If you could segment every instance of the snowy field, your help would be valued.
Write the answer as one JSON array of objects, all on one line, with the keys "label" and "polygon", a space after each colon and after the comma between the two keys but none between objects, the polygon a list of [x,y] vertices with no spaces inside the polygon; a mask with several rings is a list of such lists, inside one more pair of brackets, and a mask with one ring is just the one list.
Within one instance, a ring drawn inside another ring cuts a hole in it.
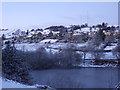
[{"label": "snowy field", "polygon": [[[42,42],[44,41],[39,42],[41,43],[25,43],[19,44],[15,44],[15,46],[18,50],[27,51],[36,51],[38,48],[43,47],[47,48],[48,50],[48,48],[55,49],[62,49],[66,48],[69,44],[70,43],[60,43],[46,44]],[[74,45],[78,48],[80,48],[86,45],[86,43],[81,43],[79,44],[72,44]],[[53,40],[52,42],[54,42]],[[46,41],[46,40],[45,39],[45,41]],[[56,41],[56,40],[55,39],[55,41]]]},{"label": "snowy field", "polygon": [[[56,53],[60,50],[58,49],[65,49],[67,47],[68,43],[58,43],[50,44],[38,43],[34,43],[30,44],[28,43],[25,43],[21,44],[15,44],[15,47],[19,50],[26,51],[24,52],[31,51],[35,51],[41,47],[45,47],[46,51],[50,52],[51,50],[52,53]],[[116,57],[111,53],[113,52],[105,52],[104,54],[103,52],[101,59],[116,59]],[[85,46],[86,46],[87,43],[81,43],[79,44],[72,44],[75,45],[78,49]],[[86,55],[85,59],[94,59],[93,55],[90,53],[86,53]],[[117,46],[113,45],[115,46],[108,46],[103,50],[111,50],[115,48]],[[83,52],[77,51],[79,53],[83,54]],[[82,58],[84,58],[83,56]]]},{"label": "snowy field", "polygon": [[[30,51],[35,51],[41,47],[45,47],[46,51],[49,51],[47,52],[52,51],[54,53],[59,51],[59,49],[63,49],[67,47],[67,43],[58,43],[50,44],[36,43],[38,44],[34,43],[30,44],[24,43],[26,44],[15,44],[15,46],[18,50],[27,51],[25,52]],[[114,57],[112,53],[113,52],[106,52],[106,54],[105,52],[101,58],[102,59],[116,59],[115,55]],[[94,56],[89,53],[86,53],[86,58],[84,59],[95,59],[92,57]],[[116,47],[114,46],[108,46],[103,50],[111,50]],[[87,44],[83,43],[81,44],[76,44],[77,48],[78,48],[82,47],[86,45]],[[81,51],[80,53],[82,53]]]}]

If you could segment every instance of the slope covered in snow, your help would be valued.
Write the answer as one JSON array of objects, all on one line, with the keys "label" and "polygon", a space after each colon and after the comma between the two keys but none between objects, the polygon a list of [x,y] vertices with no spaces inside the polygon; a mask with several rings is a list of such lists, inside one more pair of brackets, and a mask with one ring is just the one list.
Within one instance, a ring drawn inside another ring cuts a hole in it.
[{"label": "slope covered in snow", "polygon": [[56,90],[46,85],[40,85],[36,84],[32,86],[25,85],[11,80],[5,79],[0,77],[0,82],[1,82],[0,86],[0,90],[3,88],[32,88],[36,90]]},{"label": "slope covered in snow", "polygon": [[14,81],[10,80],[2,79],[2,86],[0,87],[5,88],[37,88],[34,86],[30,86],[24,85]]}]

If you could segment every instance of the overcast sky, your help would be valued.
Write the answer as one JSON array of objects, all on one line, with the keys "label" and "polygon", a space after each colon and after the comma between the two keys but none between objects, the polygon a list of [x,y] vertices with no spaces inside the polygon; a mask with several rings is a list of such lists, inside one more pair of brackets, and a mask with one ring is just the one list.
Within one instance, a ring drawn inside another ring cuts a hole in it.
[{"label": "overcast sky", "polygon": [[5,2],[3,3],[2,4],[2,23],[4,28],[12,29],[16,29],[21,28],[19,29],[40,28],[44,28],[48,26],[55,25],[65,25],[80,24],[87,23],[91,25],[92,24],[97,24],[102,22],[106,22],[112,25],[117,25],[118,23],[118,3],[116,2],[73,2],[75,3],[71,2],[33,2]]}]

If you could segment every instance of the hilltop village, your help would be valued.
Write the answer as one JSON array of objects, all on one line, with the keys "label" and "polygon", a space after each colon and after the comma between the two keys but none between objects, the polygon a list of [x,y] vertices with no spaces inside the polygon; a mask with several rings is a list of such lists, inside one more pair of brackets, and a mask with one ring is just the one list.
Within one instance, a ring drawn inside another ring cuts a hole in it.
[{"label": "hilltop village", "polygon": [[[100,24],[92,26],[88,26],[88,24],[78,25],[73,25],[65,27],[66,26],[51,26],[44,29],[38,29],[40,28],[36,29],[22,30],[19,29],[13,32],[11,32],[7,34],[3,34],[2,36],[2,40],[11,40],[15,42],[13,43],[38,43],[43,40],[48,39],[44,42],[47,43],[53,43],[50,41],[54,39],[57,42],[61,42],[68,43],[66,42],[75,43],[81,43],[86,42],[91,39],[95,37],[94,36],[97,32],[101,31],[102,34],[103,32],[103,38],[105,38],[106,37],[108,41],[106,42],[113,42],[117,41],[114,39],[118,39],[120,36],[120,26],[111,26],[106,24],[108,23],[104,23]],[[6,31],[4,30],[3,30],[1,31]],[[108,40],[109,39],[111,40]]]}]

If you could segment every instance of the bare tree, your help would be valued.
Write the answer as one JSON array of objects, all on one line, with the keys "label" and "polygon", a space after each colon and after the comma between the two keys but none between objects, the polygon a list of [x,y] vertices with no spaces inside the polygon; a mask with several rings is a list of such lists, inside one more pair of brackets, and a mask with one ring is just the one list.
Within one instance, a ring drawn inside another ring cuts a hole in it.
[{"label": "bare tree", "polygon": [[119,64],[120,62],[120,40],[119,38],[117,46],[112,50],[114,56],[116,56],[116,59],[117,57]]},{"label": "bare tree", "polygon": [[66,45],[68,46],[63,50],[60,51],[59,56],[60,58],[59,59],[61,64],[65,66],[70,67],[74,64],[76,64],[76,63],[81,61],[82,55],[83,54],[78,53],[75,51],[74,51],[76,47],[74,46],[76,45],[70,43]]},{"label": "bare tree", "polygon": [[103,34],[103,30],[100,29],[100,30],[96,32],[96,33],[91,41],[91,43],[97,46],[98,46],[104,41],[105,37],[104,32]]},{"label": "bare tree", "polygon": [[104,50],[95,48],[90,51],[95,60],[100,60],[103,55],[103,51]]},{"label": "bare tree", "polygon": [[[89,43],[84,49],[85,51],[85,55],[86,57],[86,53],[90,53],[92,57],[95,61],[95,64],[98,64],[98,62],[101,58],[102,57],[104,56],[104,51],[103,53],[104,47],[97,46]],[[84,58],[85,58],[85,57],[84,56]]]},{"label": "bare tree", "polygon": [[106,44],[107,43],[114,42],[115,40],[115,36],[113,35],[109,35],[111,36],[106,36],[105,39]]}]

